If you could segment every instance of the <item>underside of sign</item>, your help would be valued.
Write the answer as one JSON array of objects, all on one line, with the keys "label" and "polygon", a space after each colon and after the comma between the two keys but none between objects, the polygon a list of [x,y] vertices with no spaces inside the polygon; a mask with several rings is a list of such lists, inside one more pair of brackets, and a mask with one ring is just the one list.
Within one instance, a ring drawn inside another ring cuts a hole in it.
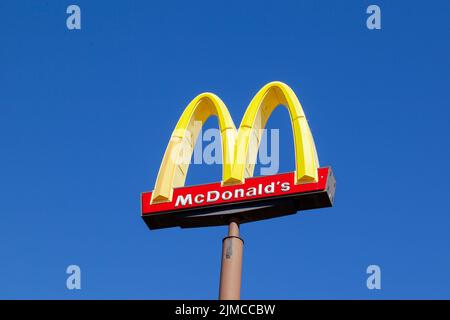
[{"label": "underside of sign", "polygon": [[318,168],[318,181],[313,183],[295,184],[295,172],[251,178],[247,178],[243,184],[222,187],[221,183],[216,183],[178,188],[174,189],[171,201],[160,203],[151,203],[152,192],[141,193],[142,217],[150,229],[158,229],[178,226],[184,228],[227,225],[232,220],[242,223],[272,218],[296,213],[297,211],[329,207],[333,205],[336,181],[330,167]]}]

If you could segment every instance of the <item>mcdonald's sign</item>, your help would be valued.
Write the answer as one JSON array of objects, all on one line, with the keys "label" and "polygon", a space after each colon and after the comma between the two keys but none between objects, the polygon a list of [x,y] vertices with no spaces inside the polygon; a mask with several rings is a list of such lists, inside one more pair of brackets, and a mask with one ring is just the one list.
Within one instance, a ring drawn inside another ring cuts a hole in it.
[{"label": "mcdonald's sign", "polygon": [[[333,206],[336,181],[330,167],[320,168],[314,140],[300,102],[290,87],[280,82],[271,82],[263,87],[252,99],[237,130],[227,108],[221,99],[212,93],[203,93],[194,98],[184,110],[171,136],[160,167],[154,190],[141,194],[141,206],[142,216],[150,229],[173,227],[193,227],[227,225],[232,218],[242,223],[296,213],[296,211]],[[293,131],[296,166],[295,172],[284,173],[267,176],[253,177],[253,173],[262,132],[273,110],[279,106],[287,107]],[[185,181],[190,161],[199,133],[198,127],[195,123],[203,123],[211,116],[217,116],[222,144],[222,182],[193,186],[185,186]]]}]

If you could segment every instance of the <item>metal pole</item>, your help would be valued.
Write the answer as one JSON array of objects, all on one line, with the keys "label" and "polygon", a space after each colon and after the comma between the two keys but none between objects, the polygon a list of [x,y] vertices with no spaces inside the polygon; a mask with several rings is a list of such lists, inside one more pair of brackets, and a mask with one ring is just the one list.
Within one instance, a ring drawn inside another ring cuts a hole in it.
[{"label": "metal pole", "polygon": [[239,236],[239,226],[237,222],[233,221],[229,225],[229,229],[228,236],[223,239],[221,271],[220,277],[219,300],[240,300],[240,293],[242,273],[243,240]]}]

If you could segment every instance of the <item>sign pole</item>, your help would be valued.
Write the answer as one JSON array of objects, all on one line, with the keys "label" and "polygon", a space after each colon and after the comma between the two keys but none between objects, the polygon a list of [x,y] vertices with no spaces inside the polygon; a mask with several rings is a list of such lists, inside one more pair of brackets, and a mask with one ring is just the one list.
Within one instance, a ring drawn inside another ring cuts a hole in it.
[{"label": "sign pole", "polygon": [[220,280],[219,297],[220,300],[240,300],[240,293],[242,273],[243,240],[239,236],[239,224],[235,221],[230,221],[228,229],[228,236],[223,239],[222,244],[222,256]]}]

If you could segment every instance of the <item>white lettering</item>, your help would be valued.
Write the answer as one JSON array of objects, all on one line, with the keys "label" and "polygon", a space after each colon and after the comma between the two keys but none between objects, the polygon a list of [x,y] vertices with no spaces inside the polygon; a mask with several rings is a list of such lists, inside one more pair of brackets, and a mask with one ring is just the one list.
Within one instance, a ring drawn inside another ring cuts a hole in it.
[{"label": "white lettering", "polygon": [[180,202],[182,206],[186,206],[186,204],[192,205],[192,196],[191,194],[187,194],[184,199],[182,195],[180,195],[178,196],[175,204],[175,207],[179,206]]},{"label": "white lettering", "polygon": [[[207,200],[205,201],[209,202],[213,202],[218,200],[220,196],[220,193],[217,191],[208,191],[207,196]],[[214,194],[215,196],[215,198],[210,197]]]},{"label": "white lettering", "polygon": [[236,189],[235,192],[235,196],[233,197],[237,198],[244,197],[244,189]]},{"label": "white lettering", "polygon": [[231,199],[231,198],[233,195],[231,191],[224,191],[222,194],[222,198],[223,200],[227,200]]},{"label": "white lettering", "polygon": [[275,184],[273,181],[272,183],[268,185],[264,188],[264,192],[267,194],[274,193],[275,191]]},{"label": "white lettering", "polygon": [[204,196],[203,194],[199,194],[194,197],[194,201],[196,204],[200,204],[204,202]]},{"label": "white lettering", "polygon": [[282,192],[286,192],[290,190],[290,184],[289,182],[285,182],[281,184],[281,190]]},{"label": "white lettering", "polygon": [[255,196],[256,194],[256,188],[254,187],[250,187],[247,192],[246,195],[248,197]]}]

